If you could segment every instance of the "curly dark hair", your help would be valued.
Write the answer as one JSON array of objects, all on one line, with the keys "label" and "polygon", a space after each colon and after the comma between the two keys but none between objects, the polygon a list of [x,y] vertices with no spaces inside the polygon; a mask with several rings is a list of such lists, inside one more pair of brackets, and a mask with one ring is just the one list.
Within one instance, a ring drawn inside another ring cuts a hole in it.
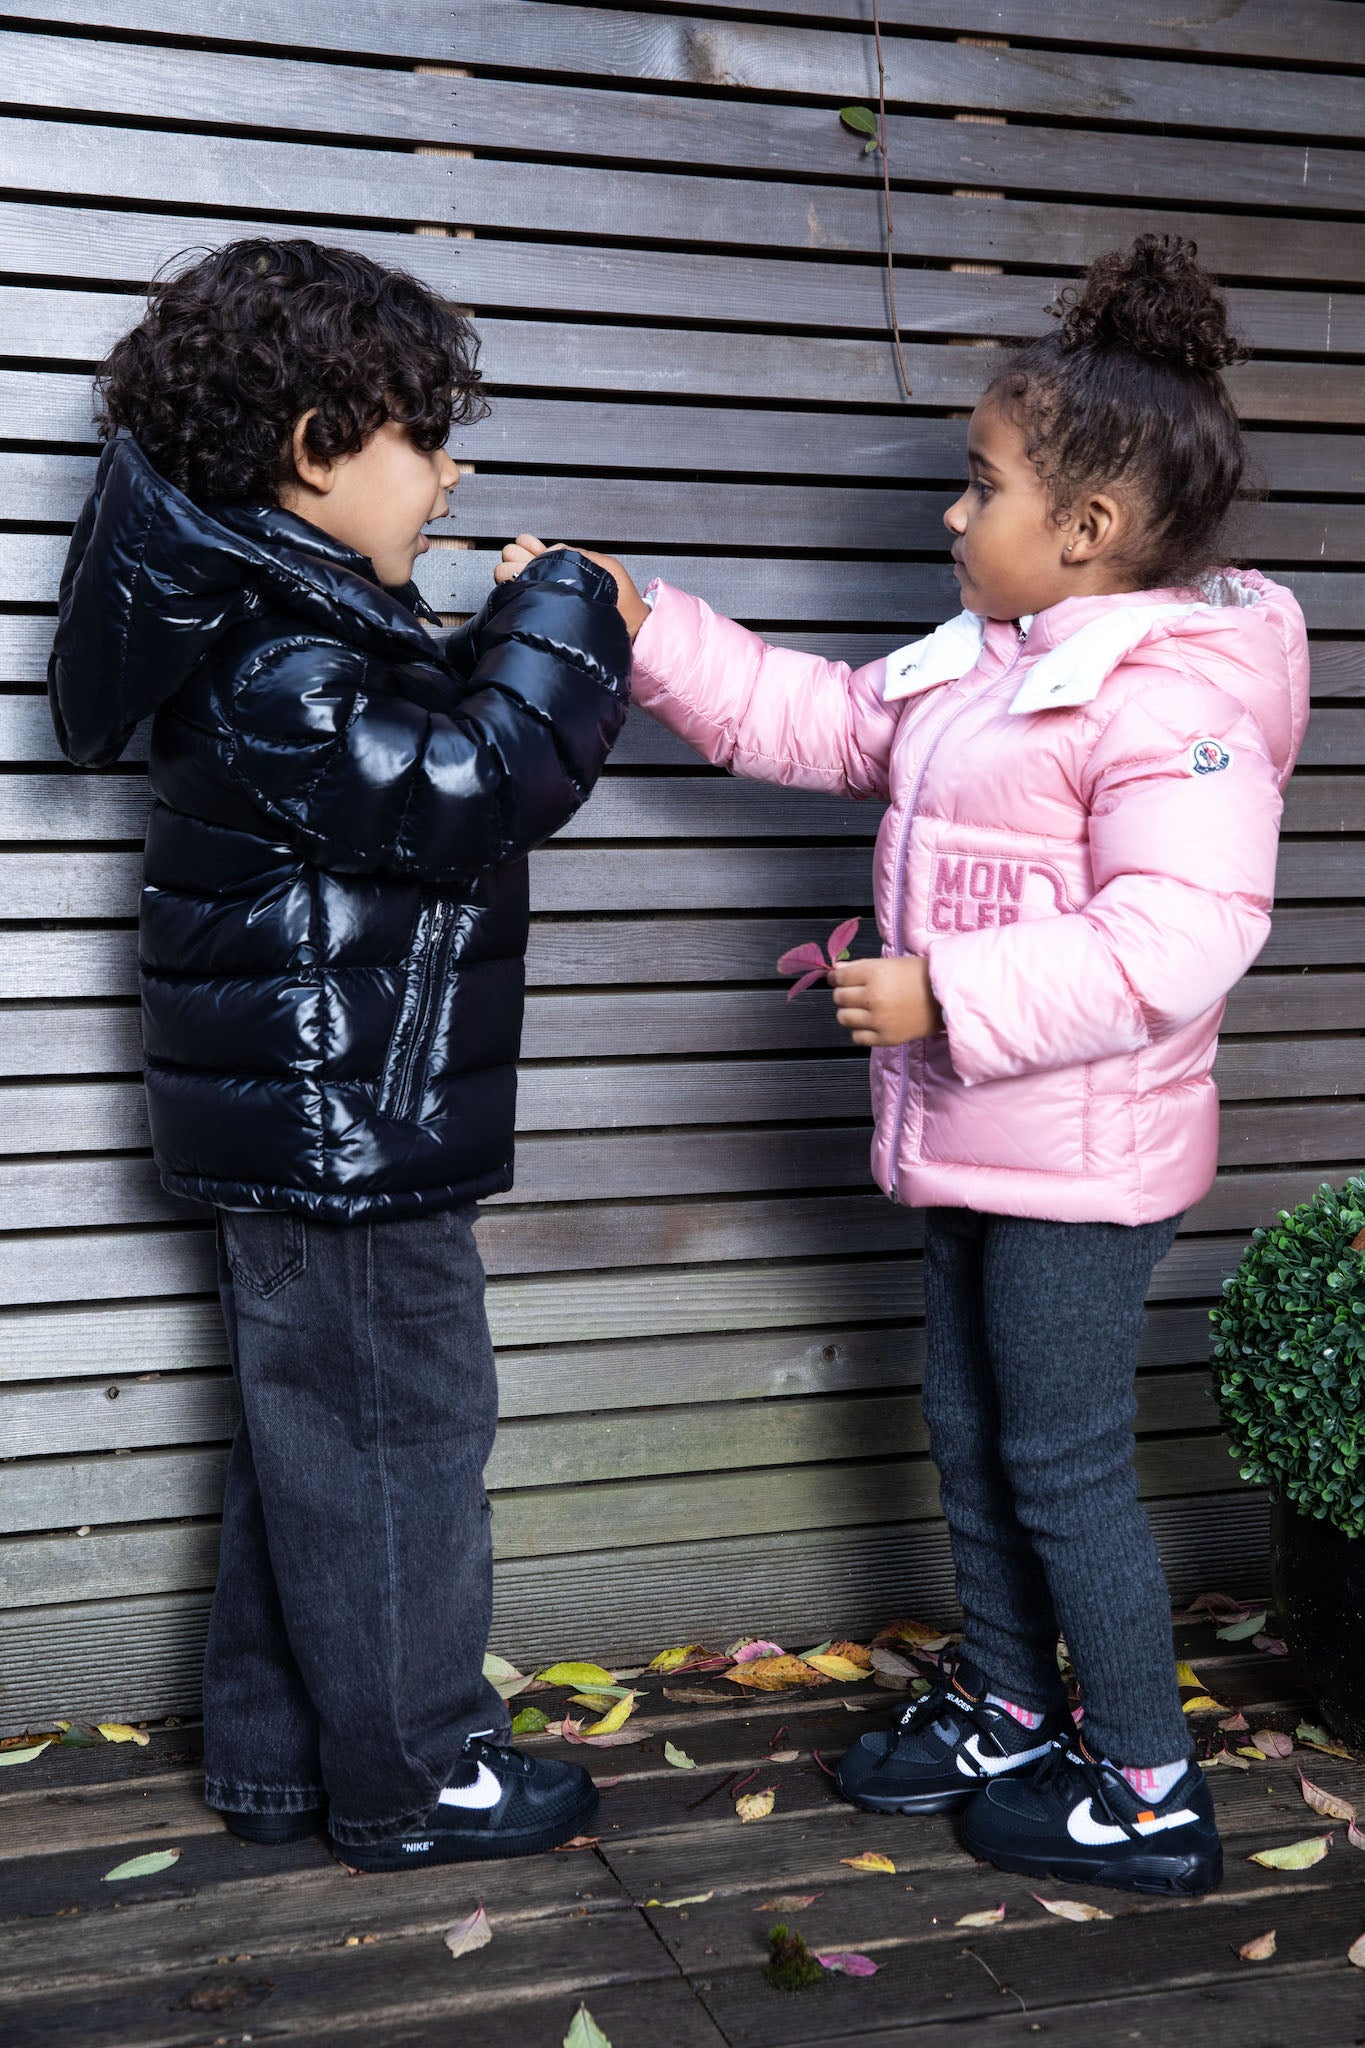
[{"label": "curly dark hair", "polygon": [[1104,253],[1048,310],[1060,319],[1059,329],[1021,345],[990,387],[1025,433],[1026,446],[1059,516],[1086,488],[1115,487],[1135,500],[1139,526],[1123,563],[1139,587],[1186,586],[1217,561],[1224,520],[1244,475],[1245,453],[1240,424],[1221,372],[1251,352],[1231,334],[1223,295],[1196,262],[1196,244],[1179,236],[1142,234],[1129,247]]},{"label": "curly dark hair", "polygon": [[126,428],[159,471],[197,503],[275,502],[293,472],[291,444],[297,420],[313,408],[306,444],[323,459],[354,453],[386,420],[401,422],[424,451],[442,446],[453,424],[483,415],[477,337],[469,322],[408,273],[382,267],[361,254],[303,239],[273,240],[262,237],[235,241],[153,283],[144,320],[116,344],[98,372],[96,423],[103,440]]}]

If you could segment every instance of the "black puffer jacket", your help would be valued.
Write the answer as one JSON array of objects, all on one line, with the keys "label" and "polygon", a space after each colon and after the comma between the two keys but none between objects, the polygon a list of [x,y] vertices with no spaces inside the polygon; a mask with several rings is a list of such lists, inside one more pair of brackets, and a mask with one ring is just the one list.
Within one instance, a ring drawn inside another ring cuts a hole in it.
[{"label": "black puffer jacket", "polygon": [[116,761],[138,721],[155,711],[140,938],[143,1023],[152,1142],[168,1189],[232,1208],[296,1209],[331,1220],[398,1215],[475,1199],[510,1186],[528,904],[526,854],[562,826],[589,794],[625,717],[630,650],[610,577],[574,553],[548,554],[494,594],[470,626],[445,632],[415,593],[380,588],[367,561],[278,507],[199,509],[158,474],[134,442],[122,436],[107,448],[68,556],[49,682],[54,725],[68,759],[93,766]]}]

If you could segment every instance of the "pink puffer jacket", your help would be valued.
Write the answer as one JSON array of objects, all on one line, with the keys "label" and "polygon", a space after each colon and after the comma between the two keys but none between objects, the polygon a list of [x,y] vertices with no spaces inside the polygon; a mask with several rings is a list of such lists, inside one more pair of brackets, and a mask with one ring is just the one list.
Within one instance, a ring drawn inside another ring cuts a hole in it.
[{"label": "pink puffer jacket", "polygon": [[875,898],[884,954],[926,956],[947,1032],[926,1042],[872,1053],[873,1174],[894,1200],[1042,1218],[1136,1223],[1164,1218],[1202,1199],[1215,1177],[1219,1104],[1210,1074],[1226,995],[1262,949],[1269,927],[1282,794],[1308,719],[1308,656],[1302,616],[1293,595],[1252,571],[1209,577],[1197,603],[1171,589],[1065,601],[1020,626],[963,613],[920,642],[860,670],[772,647],[694,598],[661,583],[635,646],[633,698],[710,761],[757,779],[890,803],[877,839]]}]

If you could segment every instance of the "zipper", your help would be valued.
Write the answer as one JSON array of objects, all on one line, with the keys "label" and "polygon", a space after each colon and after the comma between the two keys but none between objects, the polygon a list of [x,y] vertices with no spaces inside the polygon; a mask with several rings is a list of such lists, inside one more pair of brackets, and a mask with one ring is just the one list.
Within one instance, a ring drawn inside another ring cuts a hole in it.
[{"label": "zipper", "polygon": [[424,912],[426,935],[418,966],[417,1000],[413,1011],[411,1028],[390,1087],[386,1090],[388,1114],[399,1120],[409,1117],[417,1106],[411,1099],[424,1062],[434,1010],[444,979],[445,940],[452,913],[447,899],[439,899]]},{"label": "zipper", "polygon": [[[920,789],[930,761],[942,737],[954,721],[984,694],[1012,674],[1027,637],[1027,629],[1018,624],[1018,643],[1014,659],[1006,663],[1001,671],[950,708],[933,729],[922,754],[904,811],[893,857],[892,884],[892,956],[900,957],[902,938],[903,871],[910,830]],[[889,1194],[893,1201],[897,1200],[899,1139],[908,1079],[910,1046],[906,1044],[899,1048],[896,1100],[892,1122],[892,1154]]]}]

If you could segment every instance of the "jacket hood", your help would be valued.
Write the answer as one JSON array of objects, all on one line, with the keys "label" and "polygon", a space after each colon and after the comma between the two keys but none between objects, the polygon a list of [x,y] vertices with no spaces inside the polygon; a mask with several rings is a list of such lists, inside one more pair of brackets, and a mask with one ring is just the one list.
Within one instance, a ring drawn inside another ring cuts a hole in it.
[{"label": "jacket hood", "polygon": [[887,659],[886,699],[911,695],[966,674],[987,649],[1020,672],[1020,684],[1010,708],[1020,716],[1092,702],[1115,669],[1138,652],[1142,661],[1192,672],[1242,703],[1257,720],[1283,786],[1301,746],[1309,710],[1309,655],[1303,616],[1293,593],[1256,572],[1223,569],[1204,577],[1195,590],[1162,589],[1069,599],[1019,624],[1025,629],[1022,647],[1016,625],[963,612],[930,635]]},{"label": "jacket hood", "polygon": [[434,659],[433,643],[415,613],[420,601],[414,585],[395,593],[381,587],[368,560],[295,515],[275,506],[235,505],[206,511],[159,474],[133,438],[120,434],[103,452],[93,489],[73,534],[59,594],[59,617],[48,674],[53,721],[64,754],[84,766],[116,761],[138,723],[175,695],[211,645],[265,599],[297,618],[302,629],[342,638],[391,661]]}]

